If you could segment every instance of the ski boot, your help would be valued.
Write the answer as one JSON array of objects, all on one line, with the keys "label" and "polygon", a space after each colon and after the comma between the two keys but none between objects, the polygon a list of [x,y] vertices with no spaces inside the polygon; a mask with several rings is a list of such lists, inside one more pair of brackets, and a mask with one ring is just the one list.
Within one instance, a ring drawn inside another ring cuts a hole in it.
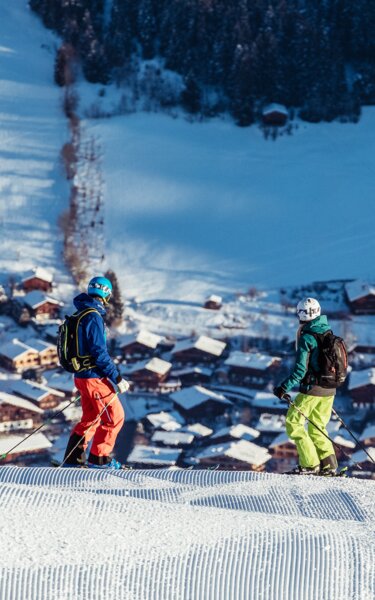
[{"label": "ski boot", "polygon": [[292,475],[318,475],[320,471],[320,465],[318,465],[314,467],[302,467],[301,465],[297,465],[294,469],[283,474]]}]

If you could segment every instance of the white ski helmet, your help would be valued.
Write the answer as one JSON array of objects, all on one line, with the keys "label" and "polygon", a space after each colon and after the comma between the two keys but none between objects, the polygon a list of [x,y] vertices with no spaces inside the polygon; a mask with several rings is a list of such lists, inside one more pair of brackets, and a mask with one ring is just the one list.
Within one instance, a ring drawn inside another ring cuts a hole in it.
[{"label": "white ski helmet", "polygon": [[316,299],[312,298],[306,298],[302,300],[297,304],[297,316],[301,322],[307,322],[312,320],[321,315],[321,307],[319,303]]}]

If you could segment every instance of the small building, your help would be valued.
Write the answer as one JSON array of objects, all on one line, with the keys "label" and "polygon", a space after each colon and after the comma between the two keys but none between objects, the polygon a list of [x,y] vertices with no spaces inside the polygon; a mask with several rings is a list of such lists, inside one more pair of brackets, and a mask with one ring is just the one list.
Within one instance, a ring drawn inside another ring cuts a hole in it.
[{"label": "small building", "polygon": [[285,430],[285,415],[280,414],[262,413],[259,417],[258,423],[257,423],[255,428],[260,432],[278,434]]},{"label": "small building", "polygon": [[366,282],[359,280],[353,281],[345,284],[345,289],[347,300],[351,310],[354,314],[371,315],[375,314],[375,286]]},{"label": "small building", "polygon": [[37,290],[43,292],[51,292],[53,284],[53,275],[49,272],[43,268],[37,267],[26,273],[21,282],[23,290],[26,292]]},{"label": "small building", "polygon": [[144,420],[146,428],[149,429],[151,425],[152,430],[159,429],[166,431],[173,431],[180,430],[185,423],[185,419],[176,411],[167,412],[163,411],[157,413],[153,413],[147,414]]},{"label": "small building", "polygon": [[191,365],[181,369],[176,369],[172,371],[171,376],[176,378],[180,380],[182,386],[191,386],[195,384],[201,384],[208,383],[211,379],[213,373],[213,369],[208,367],[196,366]]},{"label": "small building", "polygon": [[373,446],[375,447],[375,423],[367,425],[367,426],[362,433],[359,439],[364,446]]},{"label": "small building", "polygon": [[256,430],[252,428],[241,423],[227,427],[221,428],[213,433],[209,440],[209,444],[214,443],[216,444],[229,442],[237,440],[244,440],[252,442],[259,437],[260,433]]},{"label": "small building", "polygon": [[64,394],[37,382],[28,380],[11,380],[11,388],[13,392],[29,400],[43,410],[47,410],[55,408],[64,398]]},{"label": "small building", "polygon": [[74,383],[73,373],[68,373],[67,371],[49,371],[45,372],[45,379],[46,377],[48,387],[63,393],[65,397],[69,398],[73,396],[76,390]]},{"label": "small building", "polygon": [[212,310],[220,310],[222,307],[222,297],[217,295],[211,295],[206,299],[204,304],[204,308]]},{"label": "small building", "polygon": [[375,400],[375,367],[358,371],[351,371],[349,378],[348,390],[353,402],[353,406],[356,408],[374,406]]},{"label": "small building", "polygon": [[262,113],[262,120],[265,125],[278,126],[284,126],[288,119],[289,114],[287,109],[284,105],[277,103],[271,103],[263,108]]},{"label": "small building", "polygon": [[214,363],[221,358],[226,347],[226,343],[203,335],[194,340],[184,340],[177,342],[171,353],[174,362],[185,363],[213,362]]},{"label": "small building", "polygon": [[4,433],[22,430],[32,429],[40,424],[42,420],[43,410],[27,400],[0,390],[0,433]]},{"label": "small building", "polygon": [[221,468],[248,470],[259,471],[264,471],[265,463],[272,458],[267,449],[245,440],[239,440],[231,442],[209,446],[194,455],[194,461],[197,461],[199,465],[207,466],[219,464]]},{"label": "small building", "polygon": [[11,448],[22,442],[22,443],[9,453],[2,461],[6,463],[18,462],[22,461],[24,463],[35,462],[36,459],[47,458],[48,452],[52,445],[51,443],[43,433],[39,432],[26,439],[24,435],[5,435],[0,437],[0,455],[6,454],[9,450]]},{"label": "small building", "polygon": [[213,431],[212,429],[200,423],[195,423],[184,426],[179,431],[186,432],[193,434],[196,439],[199,440],[203,440],[207,438],[212,435]]},{"label": "small building", "polygon": [[[361,470],[354,472],[353,470],[353,475],[361,477],[367,477],[371,474],[375,473],[375,446],[369,446],[366,448],[366,452],[363,450],[359,450],[353,454],[351,458],[354,463],[360,466]],[[373,476],[370,478],[374,478],[374,474]]]},{"label": "small building", "polygon": [[27,341],[27,345],[34,349],[38,352],[39,360],[39,365],[44,368],[48,368],[56,366],[59,364],[58,358],[57,349],[56,345],[40,339],[34,338],[29,338]]},{"label": "small building", "polygon": [[246,384],[253,387],[262,388],[279,373],[281,363],[281,359],[276,357],[254,352],[248,353],[237,351],[233,351],[223,364],[229,368],[229,379],[232,383],[239,384]]},{"label": "small building", "polygon": [[120,341],[119,345],[123,356],[127,360],[131,359],[136,360],[152,355],[161,342],[163,338],[160,336],[145,330],[140,330],[139,332],[129,335],[123,336]]},{"label": "small building", "polygon": [[222,414],[229,408],[232,407],[232,402],[223,395],[212,391],[200,386],[194,386],[180,390],[170,395],[175,405],[185,417],[202,416],[212,416]]},{"label": "small building", "polygon": [[159,358],[154,357],[154,358],[133,365],[132,368],[126,371],[131,380],[140,388],[151,389],[157,388],[160,384],[166,380],[172,367],[172,364]]},{"label": "small building", "polygon": [[13,340],[0,346],[0,365],[8,370],[20,373],[27,369],[39,367],[39,354],[38,350],[31,347],[15,338]]},{"label": "small building", "polygon": [[64,305],[59,301],[44,293],[38,290],[35,290],[28,293],[23,297],[18,299],[30,312],[32,317],[40,321],[48,319],[54,319],[58,317],[61,309]]},{"label": "small building", "polygon": [[274,459],[297,459],[298,457],[297,449],[294,441],[290,440],[285,431],[279,434],[269,446],[269,450],[271,453]]},{"label": "small building", "polygon": [[261,391],[256,393],[254,397],[248,400],[250,406],[262,412],[268,411],[266,412],[273,414],[280,413],[285,413],[288,407],[287,403],[283,400],[281,400],[271,393]]},{"label": "small building", "polygon": [[176,465],[182,454],[182,449],[176,448],[164,448],[157,446],[136,445],[127,458],[127,463],[137,468],[167,468]]},{"label": "small building", "polygon": [[191,445],[194,441],[194,436],[192,433],[184,432],[178,430],[176,431],[155,431],[151,438],[151,442],[156,445],[160,444],[163,446],[175,447],[179,446],[186,447]]}]

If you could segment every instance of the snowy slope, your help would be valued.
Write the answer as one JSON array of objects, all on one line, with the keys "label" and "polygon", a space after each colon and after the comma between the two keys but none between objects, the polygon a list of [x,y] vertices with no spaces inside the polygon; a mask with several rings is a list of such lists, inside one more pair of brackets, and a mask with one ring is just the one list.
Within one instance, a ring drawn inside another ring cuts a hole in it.
[{"label": "snowy slope", "polygon": [[104,473],[90,470],[1,467],[0,472],[0,556],[0,600],[74,599],[79,600],[252,600],[372,600],[375,594],[374,567],[374,482],[278,476],[246,472],[174,471],[160,470]]},{"label": "snowy slope", "polygon": [[53,83],[53,69],[55,40],[52,34],[44,29],[39,20],[29,11],[27,0],[14,0],[0,3],[0,256],[1,280],[5,280],[9,274],[37,265],[45,266],[52,270],[61,269],[61,238],[57,223],[58,216],[67,208],[68,191],[64,184],[59,161],[59,152],[67,137],[66,122],[61,110],[61,92]]},{"label": "snowy slope", "polygon": [[284,136],[275,141],[266,141],[257,127],[241,129],[228,122],[217,120],[204,123],[188,123],[183,119],[151,114],[139,114],[87,122],[88,129],[100,139],[104,155],[104,175],[106,186],[108,261],[120,275],[125,293],[142,299],[165,298],[200,300],[208,293],[225,293],[228,289],[243,290],[252,285],[277,286],[336,278],[373,278],[372,258],[375,254],[373,199],[373,174],[375,170],[375,108],[365,108],[359,124],[300,124],[291,136]]}]

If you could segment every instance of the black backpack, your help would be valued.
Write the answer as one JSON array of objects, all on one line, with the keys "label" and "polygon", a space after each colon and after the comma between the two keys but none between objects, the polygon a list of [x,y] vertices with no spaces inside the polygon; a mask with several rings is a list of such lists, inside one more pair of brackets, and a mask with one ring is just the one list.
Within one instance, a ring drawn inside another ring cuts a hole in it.
[{"label": "black backpack", "polygon": [[335,335],[330,330],[322,334],[318,334],[313,332],[307,332],[317,340],[319,352],[318,365],[319,363],[319,372],[314,373],[316,377],[318,385],[327,389],[340,387],[344,382],[346,378],[348,365],[347,350],[343,339]]},{"label": "black backpack", "polygon": [[81,323],[82,318],[91,312],[99,312],[95,309],[90,308],[70,315],[66,315],[63,323],[59,326],[57,342],[57,350],[60,365],[67,371],[71,373],[75,373],[93,368],[95,364],[91,356],[82,356],[79,354],[78,339],[78,329]]}]

